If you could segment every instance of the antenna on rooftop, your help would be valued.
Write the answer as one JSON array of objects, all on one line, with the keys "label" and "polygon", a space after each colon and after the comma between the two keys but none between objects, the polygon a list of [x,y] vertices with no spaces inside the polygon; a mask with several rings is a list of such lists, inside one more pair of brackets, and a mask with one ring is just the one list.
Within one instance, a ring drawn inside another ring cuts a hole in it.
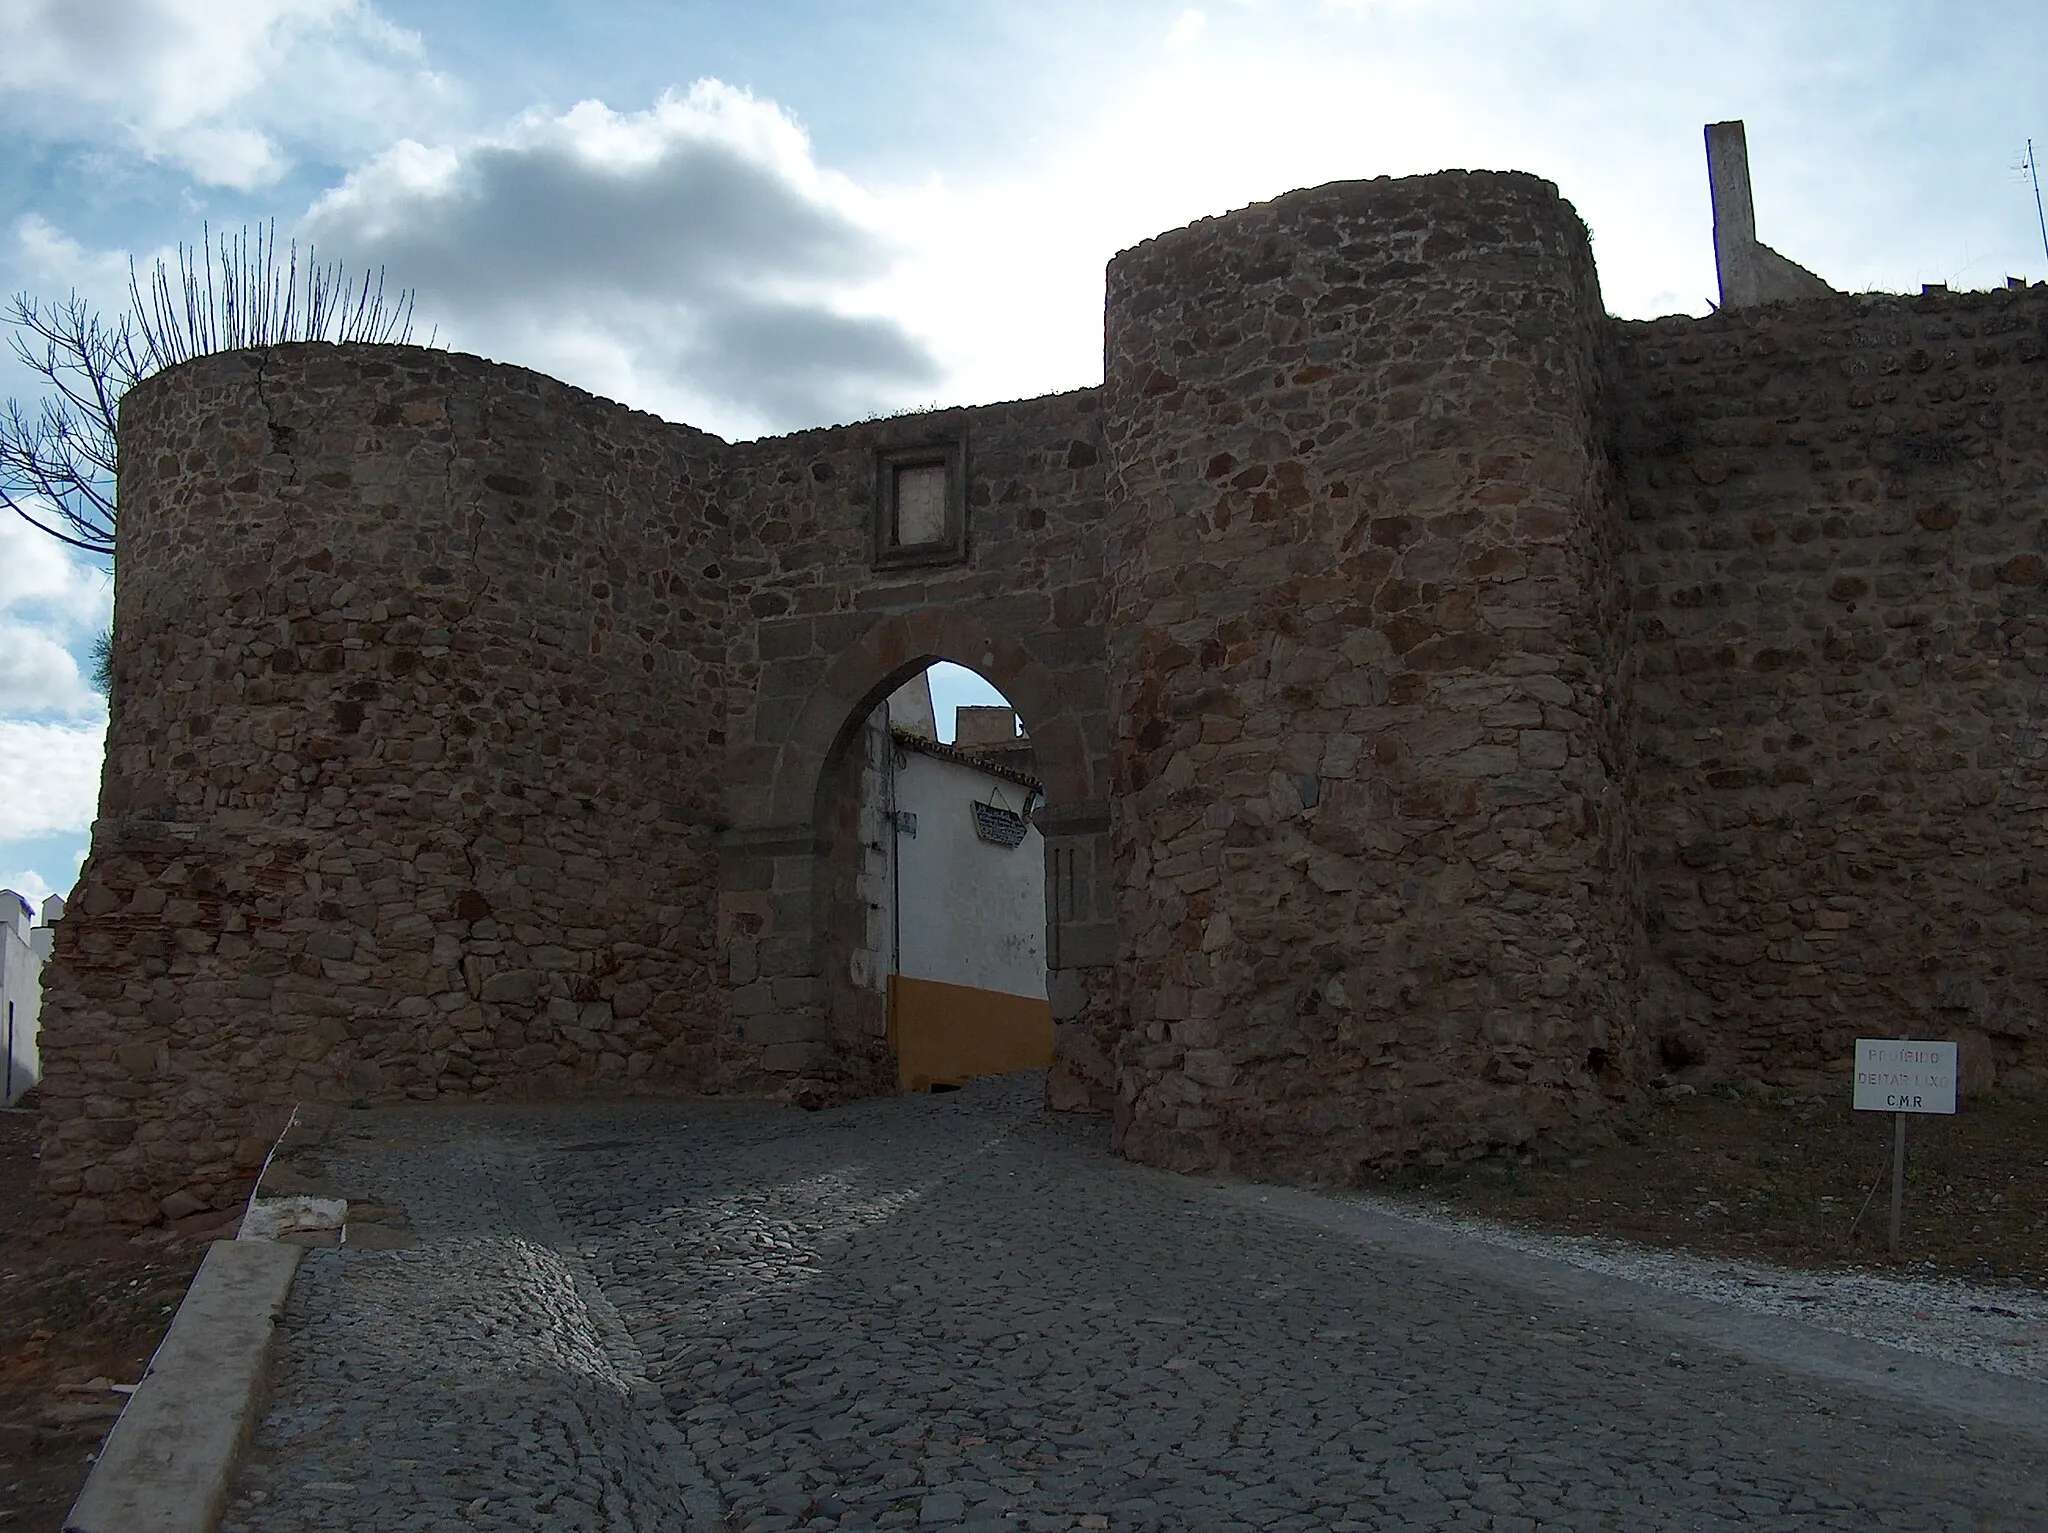
[{"label": "antenna on rooftop", "polygon": [[2023,170],[2030,177],[2036,203],[2037,215],[2043,241],[2044,257],[2048,257],[2048,213],[2043,212],[2043,201],[2037,161],[2033,141],[2030,137],[2026,142],[2025,154],[2017,169]]}]

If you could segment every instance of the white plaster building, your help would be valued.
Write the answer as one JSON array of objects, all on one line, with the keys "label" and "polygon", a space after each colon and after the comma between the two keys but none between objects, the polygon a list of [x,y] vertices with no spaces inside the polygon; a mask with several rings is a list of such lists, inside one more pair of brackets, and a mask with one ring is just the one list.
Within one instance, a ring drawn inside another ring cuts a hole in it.
[{"label": "white plaster building", "polygon": [[44,900],[39,924],[28,900],[13,890],[0,890],[0,1040],[5,1046],[4,1064],[0,1064],[0,1106],[12,1107],[41,1078],[37,1040],[41,996],[40,973],[52,949],[55,922],[63,915],[64,901],[54,894]]},{"label": "white plaster building", "polygon": [[879,855],[868,859],[860,887],[871,917],[866,951],[856,955],[856,981],[886,991],[888,1024],[903,1086],[914,1090],[975,1075],[1049,1065],[1054,1027],[1046,997],[1044,845],[1028,816],[1040,793],[1030,767],[1030,747],[1009,708],[962,708],[954,744],[938,742],[928,684],[922,674],[895,693],[869,723],[868,768],[862,776],[862,837]]},{"label": "white plaster building", "polygon": [[896,839],[899,929],[897,972],[908,976],[1041,999],[1045,997],[1043,840],[1036,829],[1024,823],[1015,846],[987,839],[977,828],[977,805],[1021,818],[1037,795],[1035,783],[970,759],[948,747],[899,737],[894,796],[898,810],[913,817]]}]

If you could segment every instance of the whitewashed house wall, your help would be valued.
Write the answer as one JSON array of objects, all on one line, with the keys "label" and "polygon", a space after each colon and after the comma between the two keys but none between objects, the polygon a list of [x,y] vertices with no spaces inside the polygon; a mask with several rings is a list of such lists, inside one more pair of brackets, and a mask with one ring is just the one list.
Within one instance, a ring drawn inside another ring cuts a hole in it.
[{"label": "whitewashed house wall", "polygon": [[40,924],[28,901],[14,890],[0,890],[0,1047],[5,1049],[4,1061],[0,1061],[0,1105],[11,1107],[40,1080],[40,1062],[37,1044],[41,995],[41,969],[51,950],[54,922],[61,917],[65,903],[54,894],[44,901]]}]

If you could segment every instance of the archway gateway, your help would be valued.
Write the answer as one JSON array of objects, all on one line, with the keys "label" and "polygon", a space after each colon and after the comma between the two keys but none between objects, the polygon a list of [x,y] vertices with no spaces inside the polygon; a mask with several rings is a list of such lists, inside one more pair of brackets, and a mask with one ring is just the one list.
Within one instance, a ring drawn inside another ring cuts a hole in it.
[{"label": "archway gateway", "polygon": [[[724,834],[719,929],[731,972],[752,978],[734,991],[734,1010],[746,1040],[762,1048],[762,1070],[784,1075],[798,1097],[887,1089],[895,1079],[874,1008],[849,991],[843,963],[831,955],[851,940],[832,929],[859,909],[854,866],[862,838],[831,818],[858,800],[857,785],[835,769],[850,760],[849,745],[877,706],[932,663],[946,661],[980,673],[1011,701],[1030,738],[1045,801],[1032,817],[1044,847],[1046,991],[1063,1044],[1055,1091],[1063,1106],[1111,1106],[1108,1033],[1114,942],[1109,886],[1108,815],[1101,784],[1106,754],[1106,683],[1098,631],[1008,632],[980,616],[937,606],[877,615],[853,643],[822,662],[797,708],[778,710],[771,695],[756,715],[769,720],[738,751],[772,751],[775,768],[755,824],[737,823]],[[1065,601],[1074,609],[1100,593],[1073,593]]]},{"label": "archway gateway", "polygon": [[[819,965],[828,1039],[853,1071],[867,1063],[869,1090],[955,1088],[974,1076],[1045,1069],[1053,1062],[1056,1034],[1048,998],[1049,925],[1044,834],[1033,822],[1045,799],[1034,745],[1009,700],[981,677],[985,699],[954,714],[954,686],[934,683],[934,667],[917,670],[843,736],[826,761],[818,791],[819,871],[814,883],[822,942]],[[957,678],[976,674],[940,661]]]}]

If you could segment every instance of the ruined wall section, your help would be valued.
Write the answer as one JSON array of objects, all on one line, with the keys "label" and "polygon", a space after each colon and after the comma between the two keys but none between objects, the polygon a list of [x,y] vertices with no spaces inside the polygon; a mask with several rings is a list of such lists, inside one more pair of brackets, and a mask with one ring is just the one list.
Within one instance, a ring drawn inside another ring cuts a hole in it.
[{"label": "ruined wall section", "polygon": [[[725,469],[723,501],[733,511],[732,543],[719,564],[738,618],[731,635],[727,814],[719,930],[722,970],[733,988],[729,1079],[748,1088],[827,1097],[889,1086],[894,1070],[874,1038],[833,1036],[833,1020],[878,1025],[846,966],[859,948],[824,931],[858,878],[859,837],[832,833],[854,778],[832,769],[856,725],[923,661],[938,655],[978,670],[1009,695],[1030,730],[1052,801],[1041,824],[1064,904],[1049,912],[1055,1004],[1083,1076],[1075,1091],[1108,1106],[1107,1036],[1113,1029],[1102,972],[1111,959],[1103,789],[1107,735],[1102,537],[1109,489],[1101,442],[1099,389],[1026,401],[889,419],[734,446]],[[956,563],[877,569],[874,536],[877,452],[953,441],[964,442],[967,556]]]},{"label": "ruined wall section", "polygon": [[2039,735],[2048,716],[2048,288],[1979,293],[1847,297],[1619,327],[1634,646],[1640,661],[1642,843],[1656,975],[1653,1025],[1665,1067],[1712,1075],[1839,1067],[1856,1035],[1960,1036],[1982,1064],[2048,1066],[2048,947],[2044,947],[2048,788]]},{"label": "ruined wall section", "polygon": [[1607,1092],[1634,1067],[1632,1015],[1639,918],[1618,773],[1627,729],[1612,632],[1614,527],[1603,420],[1607,329],[1583,227],[1549,184],[1523,175],[1455,175],[1320,187],[1164,236],[1119,256],[1110,266],[1107,345],[1108,445],[1127,495],[1111,548],[1114,833],[1127,1033],[1118,1094],[1123,1152],[1166,1165],[1345,1182],[1370,1166],[1591,1133]]},{"label": "ruined wall section", "polygon": [[291,1102],[504,1095],[712,1078],[722,1009],[709,964],[724,606],[709,565],[722,538],[706,494],[722,444],[520,370],[417,348],[300,346],[206,357],[146,382],[125,401],[112,717],[100,822],[49,976],[46,1178],[83,1219],[143,1220],[233,1201]]}]

